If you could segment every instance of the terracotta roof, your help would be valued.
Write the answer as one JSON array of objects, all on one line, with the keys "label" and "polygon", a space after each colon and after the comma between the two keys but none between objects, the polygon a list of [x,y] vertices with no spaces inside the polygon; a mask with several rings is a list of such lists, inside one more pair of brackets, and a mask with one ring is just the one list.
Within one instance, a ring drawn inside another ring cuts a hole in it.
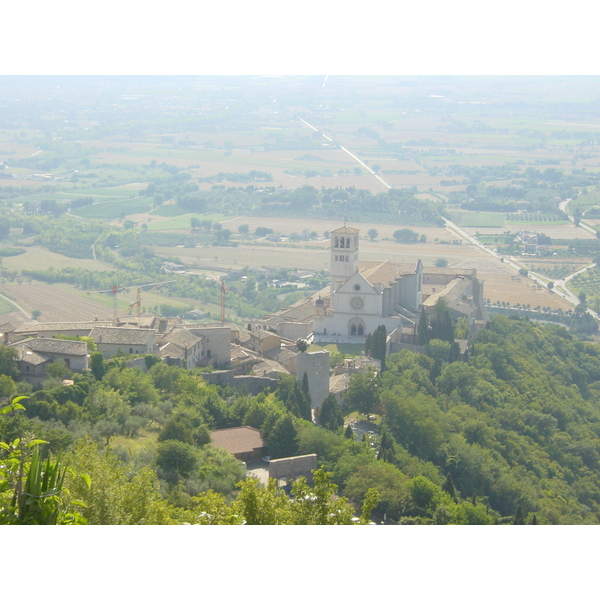
[{"label": "terracotta roof", "polygon": [[253,450],[264,448],[265,444],[259,430],[252,427],[245,426],[216,430],[211,432],[211,445],[225,449],[231,453],[235,454],[255,451]]},{"label": "terracotta roof", "polygon": [[346,226],[344,226],[329,232],[332,234],[342,233],[347,234],[355,234],[360,232],[360,230],[359,229]]},{"label": "terracotta roof", "polygon": [[143,345],[147,344],[151,337],[156,332],[152,329],[141,329],[118,327],[95,327],[89,336],[97,343]]},{"label": "terracotta roof", "polygon": [[100,326],[111,326],[113,321],[86,321],[84,322],[59,322],[35,323],[22,326],[14,330],[13,333],[20,334],[29,334],[44,331],[79,330],[83,330],[87,329],[91,330],[95,327]]},{"label": "terracotta roof", "polygon": [[201,337],[186,329],[181,329],[168,334],[161,339],[161,346],[168,343],[173,344],[185,349],[192,347],[200,341]]},{"label": "terracotta roof", "polygon": [[417,267],[417,263],[402,263],[387,261],[383,262],[367,261],[361,261],[359,264],[359,271],[367,281],[373,285],[379,283],[384,287],[388,287],[396,280],[404,275],[415,274]]},{"label": "terracotta roof", "polygon": [[18,348],[19,352],[19,361],[35,366],[51,361],[51,357],[45,356],[43,355],[28,349],[27,346],[22,346],[24,347]]},{"label": "terracotta roof", "polygon": [[53,338],[32,338],[16,343],[26,345],[32,350],[37,352],[81,356],[87,355],[88,351],[86,342],[80,341],[55,339]]},{"label": "terracotta roof", "polygon": [[434,293],[431,294],[427,299],[423,301],[423,306],[434,306],[440,297],[445,297],[450,308],[454,308],[460,303],[465,291],[467,291],[472,284],[472,280],[458,277],[439,289]]},{"label": "terracotta roof", "polygon": [[423,274],[436,274],[453,275],[457,277],[461,275],[468,277],[476,277],[476,269],[470,268],[459,268],[437,267],[423,267]]},{"label": "terracotta roof", "polygon": [[270,338],[272,337],[280,339],[282,338],[276,333],[266,330],[261,329],[257,329],[257,330],[251,332],[251,337],[262,339]]}]

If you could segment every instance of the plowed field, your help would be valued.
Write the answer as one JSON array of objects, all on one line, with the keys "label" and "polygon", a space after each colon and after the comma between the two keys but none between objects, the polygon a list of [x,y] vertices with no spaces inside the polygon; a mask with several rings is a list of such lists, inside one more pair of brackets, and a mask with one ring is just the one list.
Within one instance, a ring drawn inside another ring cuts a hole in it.
[{"label": "plowed field", "polygon": [[112,308],[110,304],[105,305],[84,297],[78,296],[79,292],[68,286],[62,286],[39,284],[6,284],[0,285],[0,292],[14,300],[26,311],[30,313],[37,308],[43,313],[38,320],[42,322],[50,322],[81,321],[112,318]]}]

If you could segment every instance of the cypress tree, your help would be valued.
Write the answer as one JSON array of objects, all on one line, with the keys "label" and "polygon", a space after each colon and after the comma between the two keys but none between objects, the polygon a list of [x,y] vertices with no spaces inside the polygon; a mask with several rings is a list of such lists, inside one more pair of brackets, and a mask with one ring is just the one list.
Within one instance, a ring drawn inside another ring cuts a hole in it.
[{"label": "cypress tree", "polygon": [[366,357],[371,355],[372,347],[373,335],[369,332],[365,341],[365,353]]},{"label": "cypress tree", "polygon": [[381,360],[381,371],[385,370],[385,358],[387,349],[386,344],[387,334],[385,325],[379,325],[373,335],[371,349],[371,353],[372,357]]},{"label": "cypress tree", "polygon": [[456,501],[456,493],[455,488],[450,474],[449,472],[446,476],[444,483],[442,485],[442,490],[447,493]]},{"label": "cypress tree", "polygon": [[387,428],[383,427],[379,451],[377,454],[377,460],[382,460],[394,464],[396,451],[393,437]]},{"label": "cypress tree", "polygon": [[531,520],[530,524],[532,525],[536,525],[538,524],[537,519],[535,514],[534,514]]},{"label": "cypress tree", "polygon": [[335,398],[331,393],[323,402],[319,415],[318,420],[319,425],[332,431],[336,431],[345,424],[341,409]]},{"label": "cypress tree", "polygon": [[429,325],[424,309],[421,313],[417,329],[417,344],[424,347],[430,338],[429,333]]},{"label": "cypress tree", "polygon": [[294,389],[296,402],[296,406],[298,407],[298,416],[305,420],[312,421],[311,402],[307,373],[305,371],[302,381],[302,387],[298,386],[297,381]]},{"label": "cypress tree", "polygon": [[513,519],[513,525],[524,525],[525,523],[522,513],[520,505],[517,508],[517,510]]},{"label": "cypress tree", "polygon": [[345,438],[353,440],[355,439],[354,433],[350,425],[348,425],[345,430],[344,437],[345,435]]}]

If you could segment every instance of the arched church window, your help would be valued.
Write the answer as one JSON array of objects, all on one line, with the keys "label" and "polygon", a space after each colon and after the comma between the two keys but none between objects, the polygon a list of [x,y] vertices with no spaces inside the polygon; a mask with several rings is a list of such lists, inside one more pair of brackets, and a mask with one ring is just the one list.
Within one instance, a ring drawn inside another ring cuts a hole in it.
[{"label": "arched church window", "polygon": [[341,237],[340,240],[340,247],[343,248],[345,247],[345,241],[344,237]]},{"label": "arched church window", "polygon": [[335,240],[335,246],[333,247],[338,248],[339,246],[339,239],[336,235]]},{"label": "arched church window", "polygon": [[352,324],[350,332],[351,334],[351,336],[353,336],[357,335],[357,328],[355,324]]},{"label": "arched church window", "polygon": [[346,247],[349,248],[350,248],[350,239],[348,236],[346,239]]}]

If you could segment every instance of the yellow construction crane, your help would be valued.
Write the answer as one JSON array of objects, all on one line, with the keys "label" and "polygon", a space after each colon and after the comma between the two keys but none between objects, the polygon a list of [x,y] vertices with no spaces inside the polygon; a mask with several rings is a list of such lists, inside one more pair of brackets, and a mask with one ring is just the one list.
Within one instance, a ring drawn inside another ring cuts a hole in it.
[{"label": "yellow construction crane", "polygon": [[86,294],[97,293],[104,293],[111,292],[113,295],[113,320],[116,322],[119,316],[121,316],[130,311],[133,307],[137,307],[137,316],[141,317],[141,288],[150,286],[154,286],[146,293],[150,293],[162,285],[173,282],[176,280],[168,280],[157,283],[156,282],[139,285],[137,289],[136,300],[132,301],[127,309],[119,314],[117,308],[117,297],[118,293],[128,290],[124,287],[120,287],[116,285],[109,289],[103,290],[89,290]]},{"label": "yellow construction crane", "polygon": [[117,296],[119,292],[126,291],[126,287],[120,287],[116,285],[111,288],[104,290],[91,290],[86,292],[89,296],[92,292],[97,293],[104,293],[111,292],[113,295],[113,321],[116,321],[118,317],[117,306]]},{"label": "yellow construction crane", "polygon": [[168,280],[157,283],[141,284],[137,289],[136,300],[130,304],[130,308],[137,305],[137,316],[140,317],[141,315],[141,287],[154,286],[145,293],[149,294],[161,286],[168,283],[174,282],[176,280]]},{"label": "yellow construction crane", "polygon": [[222,278],[217,277],[211,270],[211,274],[215,280],[217,282],[220,284],[221,292],[221,324],[223,325],[225,321],[225,294],[230,291],[226,286]]}]

